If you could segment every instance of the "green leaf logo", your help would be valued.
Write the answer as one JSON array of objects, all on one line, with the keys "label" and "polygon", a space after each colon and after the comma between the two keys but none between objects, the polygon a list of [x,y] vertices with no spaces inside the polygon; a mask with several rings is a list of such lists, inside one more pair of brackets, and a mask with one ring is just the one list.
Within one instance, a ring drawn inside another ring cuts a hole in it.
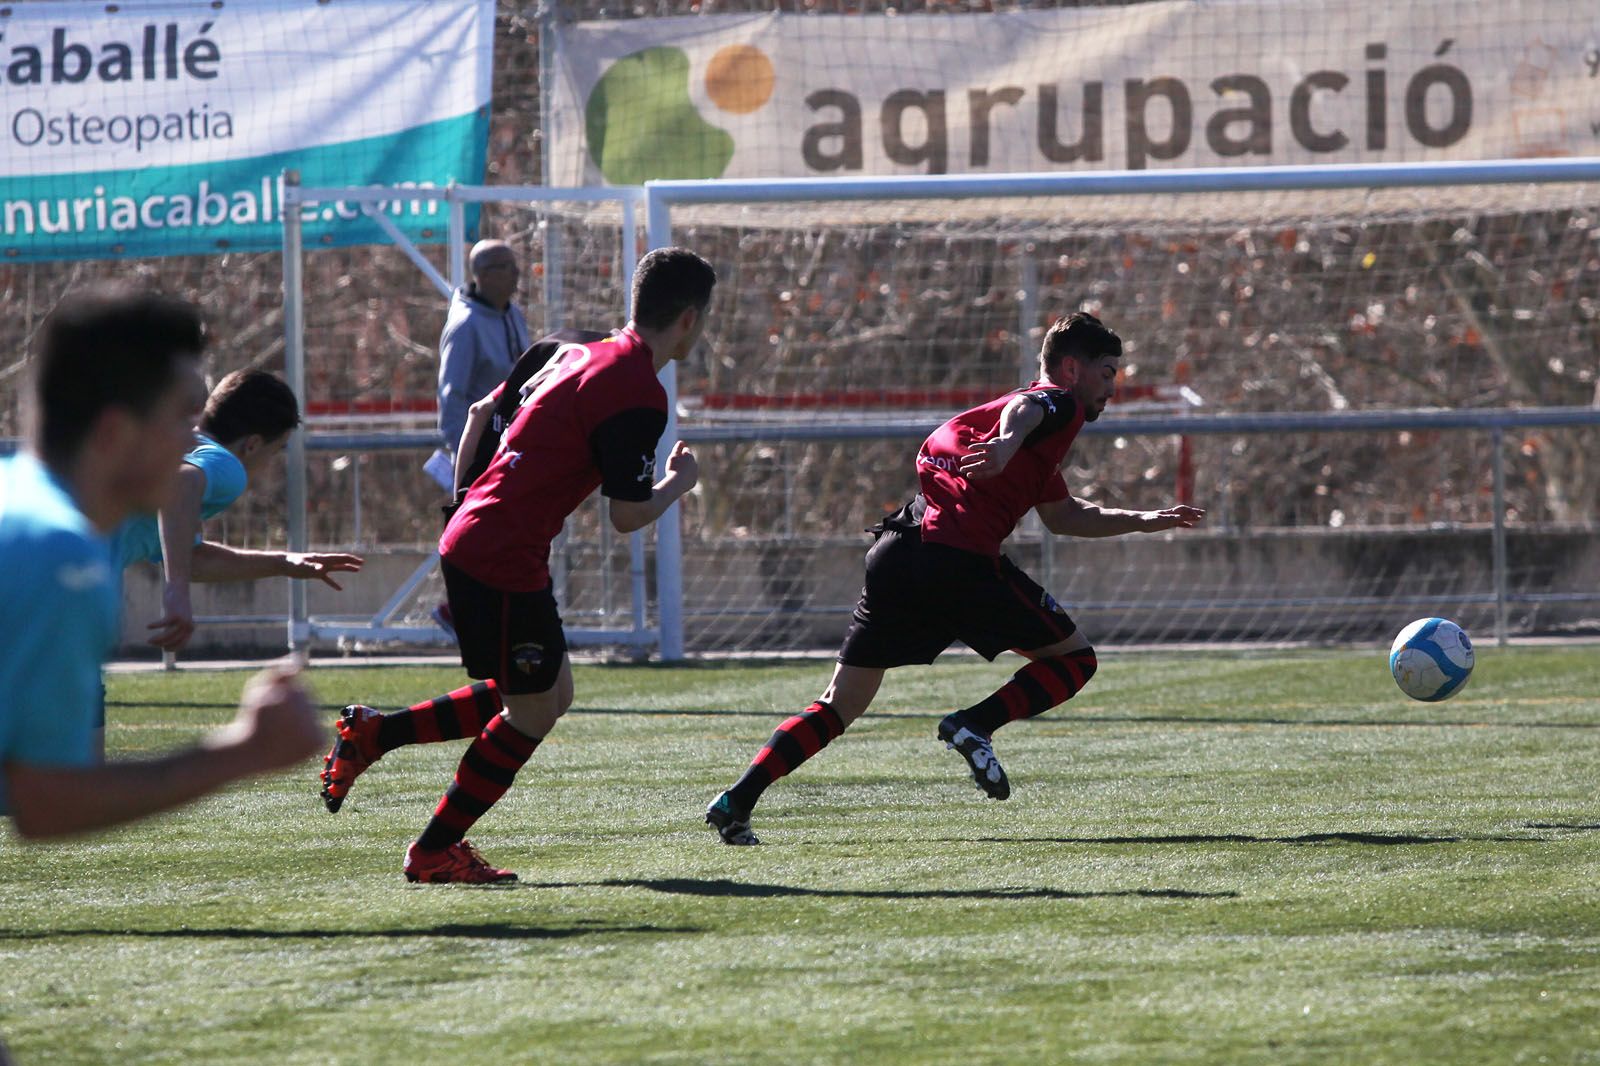
[{"label": "green leaf logo", "polygon": [[[689,93],[690,60],[680,48],[658,46],[625,56],[607,69],[591,93],[585,110],[589,152],[607,182],[618,185],[638,184],[651,179],[707,179],[721,177],[733,157],[735,141],[727,131],[706,121],[696,108]],[[705,73],[706,97],[719,109],[732,115],[748,114],[767,104],[776,82],[771,62],[760,50],[748,45],[730,45],[713,54]]]}]

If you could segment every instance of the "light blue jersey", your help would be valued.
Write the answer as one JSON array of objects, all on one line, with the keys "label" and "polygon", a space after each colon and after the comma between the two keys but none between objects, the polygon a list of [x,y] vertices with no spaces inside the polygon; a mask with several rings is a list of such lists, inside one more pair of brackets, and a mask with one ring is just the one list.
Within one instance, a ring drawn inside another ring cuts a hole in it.
[{"label": "light blue jersey", "polygon": [[116,643],[119,619],[109,540],[94,530],[64,487],[35,456],[25,453],[0,461],[0,603],[7,607],[0,615],[0,814],[9,808],[4,763],[59,767],[89,765],[97,759],[92,743],[101,692],[101,666]]},{"label": "light blue jersey", "polygon": [[[223,446],[203,434],[196,433],[197,445],[184,458],[184,462],[200,469],[205,479],[205,488],[201,504],[201,519],[210,519],[234,503],[247,488],[247,474],[241,461]],[[114,534],[115,553],[123,567],[142,561],[157,563],[163,561],[157,515],[141,514],[130,517]],[[196,543],[202,538],[197,534]]]}]

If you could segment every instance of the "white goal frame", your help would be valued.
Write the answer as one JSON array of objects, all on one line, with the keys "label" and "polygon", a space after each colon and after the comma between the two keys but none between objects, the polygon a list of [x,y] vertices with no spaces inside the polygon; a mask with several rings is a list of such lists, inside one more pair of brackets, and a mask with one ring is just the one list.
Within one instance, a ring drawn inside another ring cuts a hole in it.
[{"label": "white goal frame", "polygon": [[[448,302],[454,290],[465,282],[466,237],[465,210],[468,204],[503,203],[524,206],[577,202],[616,205],[621,214],[623,319],[626,314],[640,232],[638,219],[643,190],[634,187],[612,188],[554,189],[541,186],[353,187],[303,187],[293,171],[284,174],[282,194],[284,318],[287,381],[304,409],[306,397],[305,307],[302,212],[321,204],[356,205],[363,216],[375,222]],[[357,642],[451,645],[455,639],[437,626],[398,625],[394,617],[438,564],[437,552],[422,562],[371,617],[359,620],[312,617],[303,582],[289,582],[288,642],[291,649],[303,648],[316,639]],[[440,443],[436,432],[322,433],[296,431],[287,448],[288,541],[291,552],[308,551],[307,452],[434,448]],[[630,623],[627,628],[564,626],[570,645],[625,646],[643,651],[661,645],[660,630],[648,620],[645,534],[629,534]],[[446,205],[448,277],[444,277],[378,205],[432,200]],[[559,243],[547,240],[545,282],[549,294],[560,278]],[[568,323],[550,320],[541,325],[541,335]],[[560,318],[559,303],[547,296],[546,303]]]},{"label": "white goal frame", "polygon": [[[1361,164],[985,175],[930,175],[878,178],[651,181],[643,186],[649,248],[672,244],[672,211],[677,206],[984,199],[1438,187],[1600,181],[1600,158],[1578,158],[1411,164]],[[1507,588],[1503,439],[1508,428],[1600,425],[1600,407],[1549,408],[1471,411],[1399,411],[1118,417],[1085,425],[1085,432],[1124,435],[1182,435],[1212,433],[1361,431],[1426,428],[1488,431],[1493,439],[1493,591],[1449,600],[1494,603],[1496,642],[1506,644],[1508,605],[1557,598],[1600,602],[1600,592],[1513,597]],[[673,410],[666,437],[695,442],[839,440],[893,437],[921,439],[938,423],[880,419],[843,425],[716,424],[679,430]],[[676,509],[661,519],[661,658],[670,661],[684,657],[681,555],[678,513]],[[1294,606],[1293,597],[1262,606]],[[1193,606],[1174,602],[1175,610]]]},{"label": "white goal frame", "polygon": [[[285,328],[289,384],[303,399],[305,383],[303,256],[300,210],[307,204],[340,201],[369,205],[398,200],[437,200],[448,204],[450,278],[445,279],[381,212],[368,213],[445,295],[462,281],[465,252],[464,204],[500,202],[530,204],[582,201],[620,205],[627,248],[637,247],[637,212],[643,211],[648,249],[672,244],[673,209],[680,206],[879,201],[914,201],[1431,187],[1564,182],[1600,183],[1600,158],[1444,163],[1211,168],[1182,170],[724,181],[656,181],[640,187],[453,186],[443,189],[302,187],[287,174],[283,192]],[[1503,435],[1511,428],[1600,425],[1600,407],[1475,410],[1426,410],[1228,415],[1193,413],[1117,417],[1085,426],[1085,432],[1125,435],[1189,435],[1215,433],[1364,431],[1425,428],[1488,432],[1494,440],[1493,591],[1461,597],[1495,604],[1497,640],[1505,643],[1508,604],[1528,599],[1508,593],[1505,552]],[[628,629],[568,629],[571,642],[654,648],[665,662],[685,658],[681,510],[673,506],[655,526],[656,624],[647,624],[644,548],[641,534],[632,534],[632,624]],[[929,421],[877,417],[846,424],[734,422],[679,427],[675,365],[670,363],[660,377],[670,400],[660,459],[679,436],[690,443],[920,438],[936,427]],[[424,567],[370,621],[355,623],[310,618],[303,584],[290,582],[289,642],[295,648],[315,637],[445,643],[443,631],[390,625],[393,611],[427,574]],[[296,432],[288,448],[289,540],[291,551],[307,551],[306,451],[433,446],[434,434],[315,434]],[[1578,592],[1558,598],[1600,602],[1600,593]],[[547,263],[546,284],[560,262]]]}]

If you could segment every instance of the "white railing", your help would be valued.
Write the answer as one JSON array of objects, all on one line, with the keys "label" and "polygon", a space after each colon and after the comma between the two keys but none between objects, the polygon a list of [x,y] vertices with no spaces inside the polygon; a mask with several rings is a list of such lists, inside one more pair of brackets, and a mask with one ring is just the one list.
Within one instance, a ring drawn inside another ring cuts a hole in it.
[{"label": "white railing", "polygon": [[[638,238],[637,210],[642,198],[642,189],[553,189],[537,186],[415,188],[409,187],[302,187],[293,172],[284,175],[282,196],[284,305],[287,381],[304,406],[306,374],[304,268],[301,210],[319,204],[354,205],[384,228],[399,249],[417,266],[445,299],[464,282],[466,254],[465,206],[469,204],[504,203],[528,206],[577,202],[618,204],[620,211],[622,291],[629,294]],[[301,647],[312,638],[444,644],[451,639],[438,627],[397,625],[393,619],[402,604],[436,567],[436,556],[421,564],[371,618],[359,621],[311,617],[304,583],[291,582],[287,625],[290,648]],[[353,438],[384,442],[378,446],[433,448],[440,443],[435,433],[313,435],[296,431],[287,448],[288,541],[291,551],[308,550],[306,451],[314,447],[356,451],[345,442]],[[644,535],[630,535],[630,625],[626,628],[571,626],[565,630],[571,644],[618,644],[646,648],[660,645],[659,631],[647,624]],[[437,200],[447,204],[448,279],[395,226],[385,226],[386,216],[376,205],[416,200]],[[561,264],[554,255],[546,264],[546,286],[553,285]],[[558,317],[543,324],[547,331],[563,326]]]},{"label": "white railing", "polygon": [[[366,206],[396,200],[434,199],[448,203],[449,279],[445,278],[398,232],[389,235],[442,293],[461,283],[465,261],[464,207],[471,203],[611,202],[622,207],[625,248],[635,248],[636,211],[644,210],[648,248],[671,245],[674,207],[691,205],[983,199],[1489,185],[1519,183],[1600,182],[1600,158],[1425,164],[1338,165],[1307,167],[1240,167],[1185,170],[730,181],[658,181],[639,188],[451,187],[442,189],[301,187],[288,175],[283,188],[285,319],[289,382],[299,396],[305,392],[303,253],[299,206],[338,201]],[[1506,607],[1513,599],[1506,586],[1502,435],[1511,427],[1600,425],[1600,408],[1456,411],[1364,411],[1321,414],[1218,414],[1110,419],[1088,427],[1088,432],[1126,435],[1285,432],[1345,432],[1423,428],[1489,432],[1494,440],[1494,563],[1497,636],[1504,640]],[[635,582],[634,625],[627,631],[572,632],[576,644],[588,639],[656,646],[665,661],[684,657],[683,556],[679,510],[675,507],[656,528],[657,626],[646,627],[642,579]],[[933,428],[923,420],[865,419],[848,425],[776,424],[770,421],[677,425],[676,366],[670,363],[661,376],[671,401],[662,452],[679,437],[692,442],[853,439],[918,436]],[[430,433],[294,435],[289,451],[289,540],[293,551],[306,546],[305,456],[308,449],[431,448],[436,443]],[[348,627],[320,625],[307,614],[303,585],[291,583],[289,630],[292,645],[315,636],[348,634]],[[643,574],[641,539],[633,536],[634,573]],[[546,262],[546,284],[562,264]],[[370,625],[362,634],[382,638]]]}]

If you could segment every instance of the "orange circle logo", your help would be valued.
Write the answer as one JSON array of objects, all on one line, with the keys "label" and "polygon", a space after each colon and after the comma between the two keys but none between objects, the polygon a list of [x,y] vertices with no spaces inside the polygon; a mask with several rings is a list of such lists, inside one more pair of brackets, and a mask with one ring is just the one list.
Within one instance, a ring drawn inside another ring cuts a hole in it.
[{"label": "orange circle logo", "polygon": [[775,73],[770,58],[753,46],[740,44],[727,46],[717,51],[708,64],[705,77],[707,96],[719,109],[738,114],[746,114],[761,108],[770,99],[775,83]]}]

